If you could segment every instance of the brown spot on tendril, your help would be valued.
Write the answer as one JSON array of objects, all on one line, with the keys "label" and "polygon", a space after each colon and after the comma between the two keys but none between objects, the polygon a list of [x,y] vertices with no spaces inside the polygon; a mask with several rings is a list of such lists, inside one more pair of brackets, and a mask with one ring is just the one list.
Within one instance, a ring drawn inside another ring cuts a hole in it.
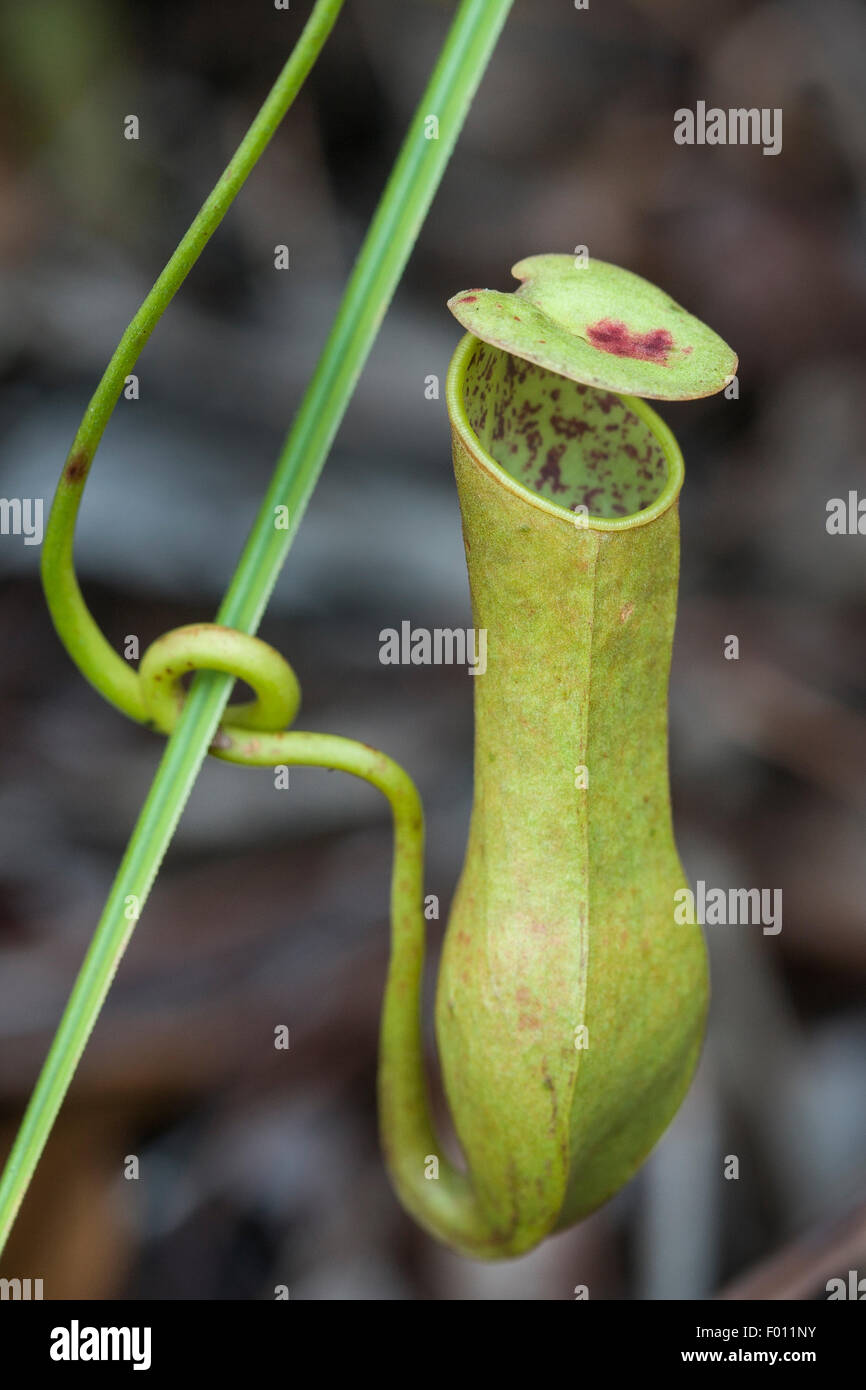
[{"label": "brown spot on tendril", "polygon": [[64,478],[67,483],[75,484],[81,481],[86,477],[90,460],[86,452],[82,450],[71,455],[64,469]]}]

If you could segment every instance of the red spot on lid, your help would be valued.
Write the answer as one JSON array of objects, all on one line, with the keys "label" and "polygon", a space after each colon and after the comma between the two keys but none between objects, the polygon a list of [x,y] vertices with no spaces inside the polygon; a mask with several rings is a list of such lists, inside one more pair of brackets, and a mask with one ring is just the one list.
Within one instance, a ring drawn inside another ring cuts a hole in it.
[{"label": "red spot on lid", "polygon": [[587,327],[587,335],[591,344],[598,349],[620,357],[626,357],[668,366],[667,355],[674,345],[673,337],[667,329],[660,328],[641,334],[631,332],[624,322],[608,319],[603,319]]},{"label": "red spot on lid", "polygon": [[457,302],[462,303],[471,303],[477,300],[477,294],[472,294],[463,297]]}]

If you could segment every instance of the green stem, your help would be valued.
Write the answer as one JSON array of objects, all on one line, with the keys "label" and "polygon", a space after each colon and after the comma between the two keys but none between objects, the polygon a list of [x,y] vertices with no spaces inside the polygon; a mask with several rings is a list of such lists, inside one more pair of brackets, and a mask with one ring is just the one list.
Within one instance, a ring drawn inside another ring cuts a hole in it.
[{"label": "green stem", "polygon": [[[397,285],[511,5],[511,0],[463,0],[376,212],[315,373],[286,442],[270,486],[218,616],[218,622],[249,634],[255,631],[386,310]],[[231,673],[199,671],[166,747],[0,1181],[0,1248],[1,1252],[65,1095],[223,713],[233,681]],[[88,411],[65,468],[46,534],[43,575],[55,626],[82,671],[103,694],[136,720],[149,719],[139,678],[105,640],[84,604],[72,567],[74,522],[91,459],[128,373],[159,316],[223,214],[221,208],[196,249],[196,222],[178,249],[177,281],[163,285],[164,301],[147,300],[128,331]],[[311,63],[340,5],[319,3],[301,39]],[[241,176],[235,162],[222,178],[242,182],[272,132],[262,114],[270,109],[270,97],[256,121],[261,144],[246,149],[249,164]],[[277,505],[289,507],[290,528],[278,531],[273,524]],[[439,120],[439,139],[425,139],[425,120],[432,114]],[[298,86],[309,66],[299,59],[295,74]],[[410,835],[421,836],[420,823],[410,816]]]}]

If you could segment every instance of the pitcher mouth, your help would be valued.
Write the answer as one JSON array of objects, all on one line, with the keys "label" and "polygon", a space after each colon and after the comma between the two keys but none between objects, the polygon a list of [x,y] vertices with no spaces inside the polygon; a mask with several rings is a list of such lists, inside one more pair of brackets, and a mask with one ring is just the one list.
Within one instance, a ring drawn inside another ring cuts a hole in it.
[{"label": "pitcher mouth", "polygon": [[469,453],[503,486],[537,508],[594,531],[616,531],[646,525],[674,505],[684,480],[682,452],[668,426],[643,400],[584,385],[466,334],[458,345],[449,367],[446,395],[451,423]]}]

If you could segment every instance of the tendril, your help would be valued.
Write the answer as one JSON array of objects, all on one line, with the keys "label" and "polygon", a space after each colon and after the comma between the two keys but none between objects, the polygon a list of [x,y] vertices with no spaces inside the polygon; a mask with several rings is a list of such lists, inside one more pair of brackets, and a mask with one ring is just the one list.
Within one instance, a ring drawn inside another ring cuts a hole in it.
[{"label": "tendril", "polygon": [[[99,443],[128,376],[159,319],[220,222],[291,104],[336,20],[344,0],[317,0],[299,41],[228,166],[120,340],[76,434],[56,492],[42,545],[42,582],[54,627],[79,671],[111,704],[134,720],[169,735],[185,710],[183,724],[170,739],[0,1178],[0,1247],[1,1252],[137,919],[125,910],[132,886],[137,911],[149,892],[206,748],[221,760],[252,766],[311,765],[337,769],[366,780],[386,795],[393,815],[394,847],[391,887],[391,947],[382,1017],[379,1078],[382,1140],[392,1180],[404,1204],[428,1230],[469,1253],[489,1254],[490,1234],[468,1178],[441,1157],[439,1182],[425,1182],[425,1157],[441,1151],[429,1115],[420,1024],[420,986],[424,955],[423,872],[423,816],[418,792],[405,770],[384,754],[352,739],[286,729],[301,704],[297,678],[282,656],[251,633],[255,630],[392,295],[513,0],[463,0],[413,120],[344,294],[344,299],[219,614],[224,622],[193,625],[167,633],[148,648],[136,670],[112,647],[87,608],[74,569],[74,534],[83,491]],[[185,709],[184,675],[198,670],[246,680],[256,698],[223,709],[228,684],[196,682]],[[288,505],[292,528],[277,538],[268,525],[274,501]],[[437,111],[443,136],[434,142],[424,136],[429,111]]]}]

